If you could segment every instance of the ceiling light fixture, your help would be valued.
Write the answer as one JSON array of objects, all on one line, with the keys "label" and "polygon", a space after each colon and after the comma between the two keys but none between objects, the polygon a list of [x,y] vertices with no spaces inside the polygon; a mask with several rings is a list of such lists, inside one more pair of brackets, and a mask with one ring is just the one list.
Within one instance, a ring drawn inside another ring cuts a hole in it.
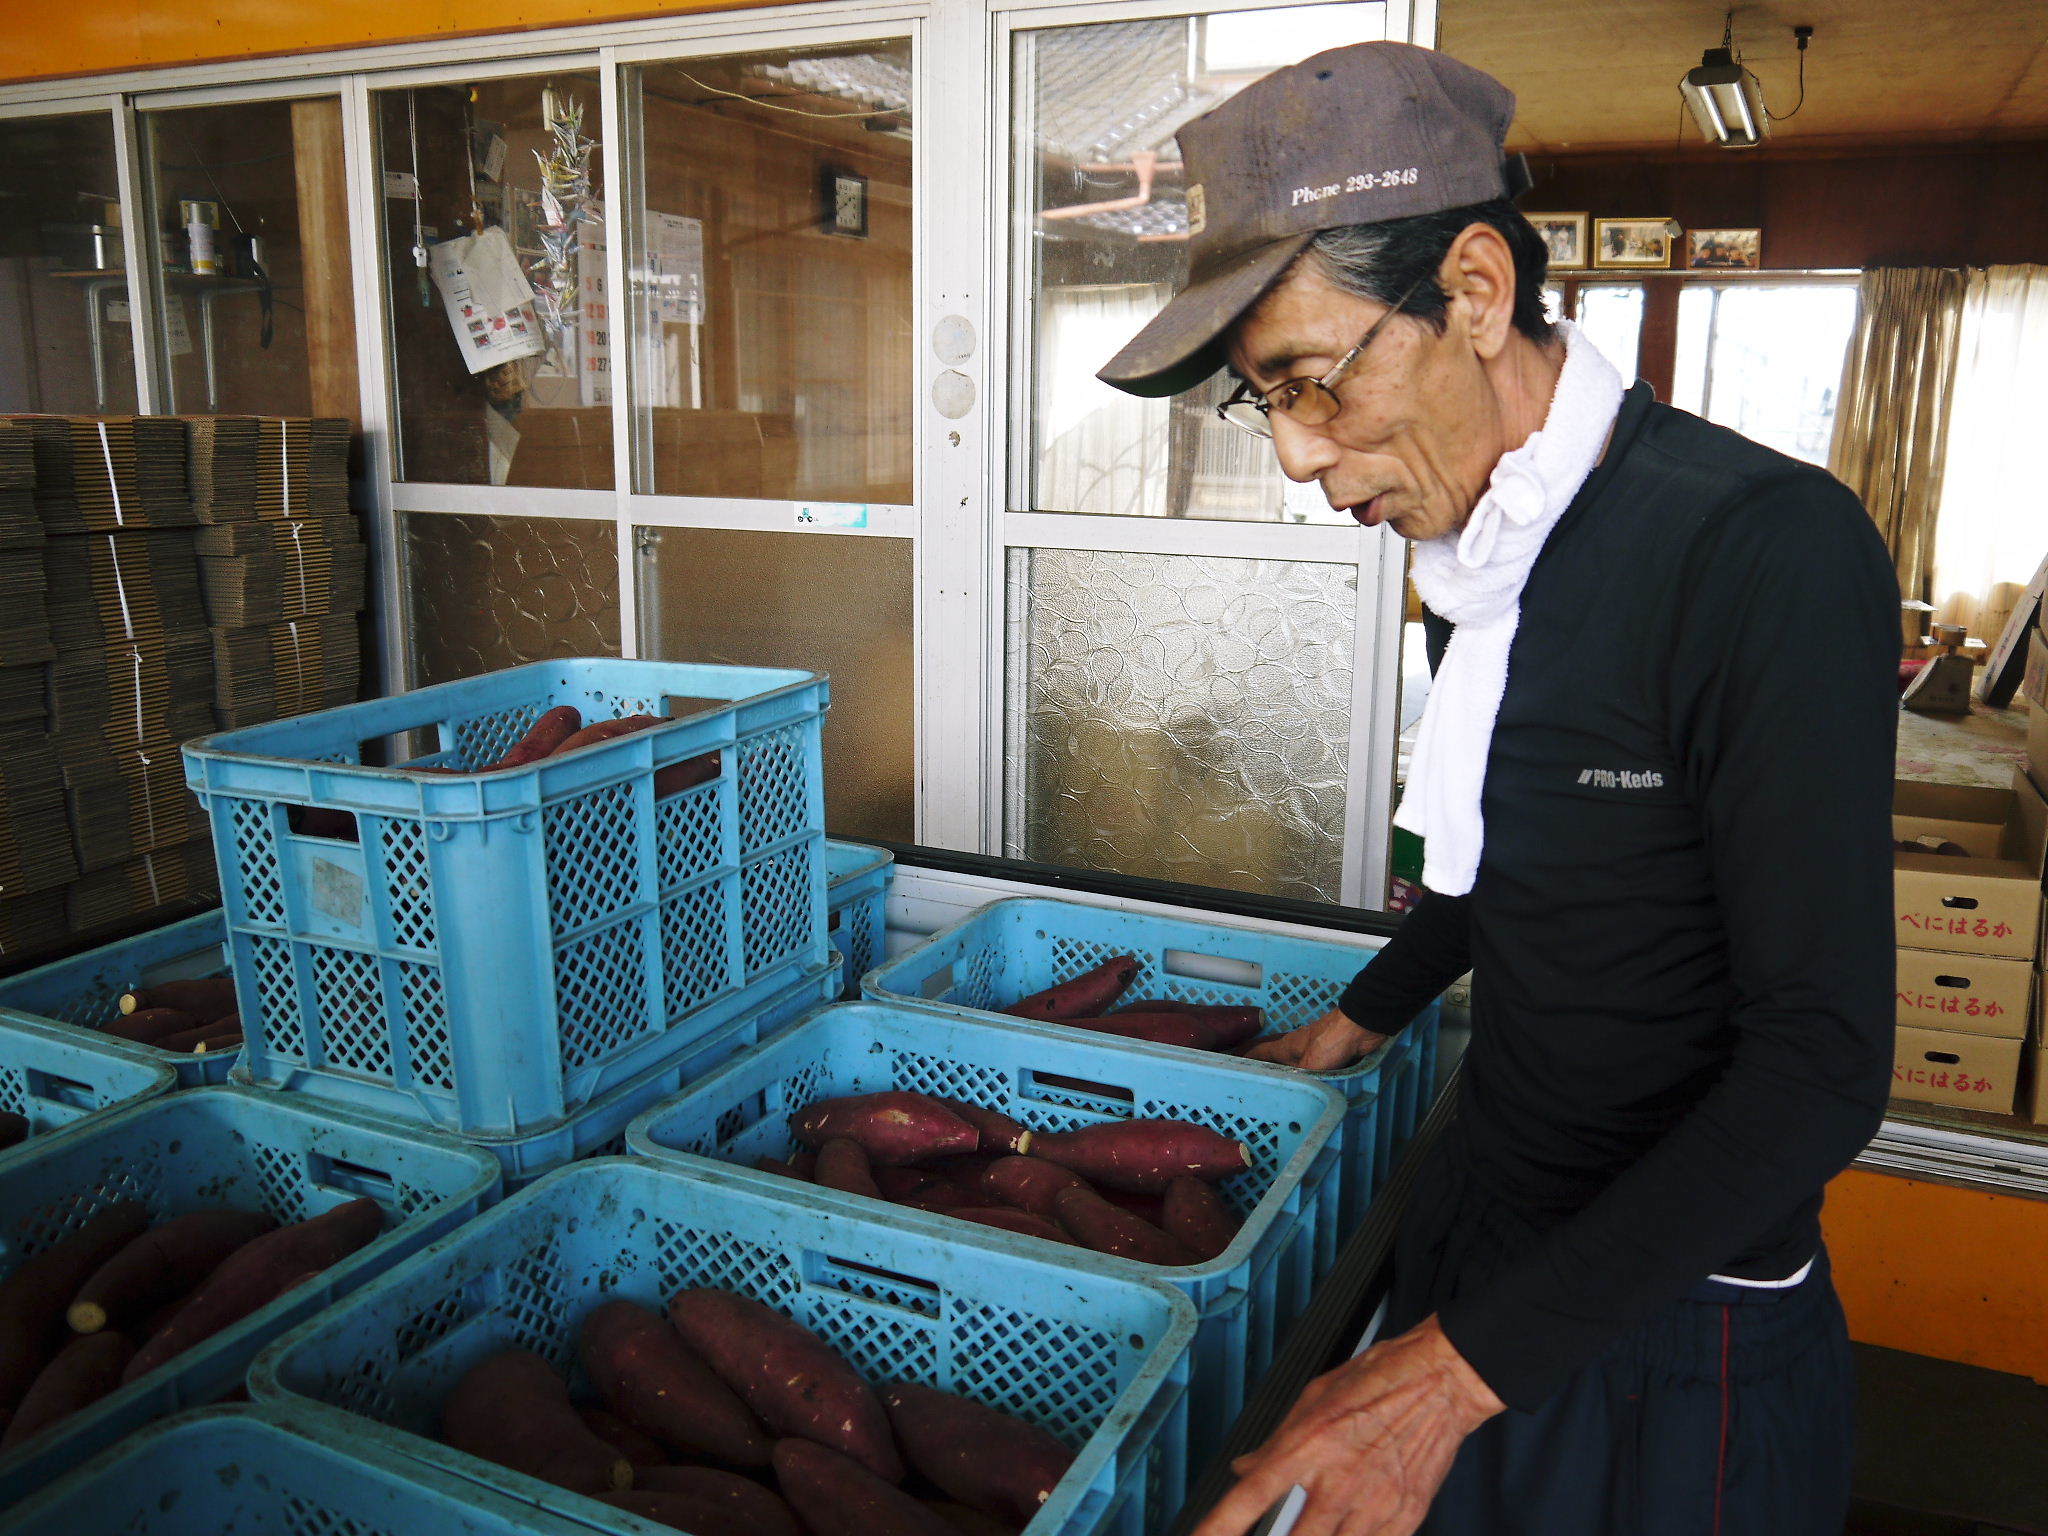
[{"label": "ceiling light fixture", "polygon": [[1705,50],[1701,64],[1688,72],[1680,84],[1679,90],[1705,137],[1719,147],[1730,149],[1756,148],[1769,135],[1771,122],[1791,118],[1804,104],[1804,57],[1814,28],[1803,25],[1793,27],[1799,55],[1799,101],[1790,112],[1774,117],[1766,108],[1760,80],[1736,58],[1732,43],[1732,9],[1725,20],[1722,46]]}]

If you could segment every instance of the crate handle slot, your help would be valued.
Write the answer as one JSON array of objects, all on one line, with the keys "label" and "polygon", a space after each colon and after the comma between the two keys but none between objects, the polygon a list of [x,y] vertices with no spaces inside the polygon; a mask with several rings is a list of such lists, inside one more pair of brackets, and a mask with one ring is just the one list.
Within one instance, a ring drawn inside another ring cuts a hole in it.
[{"label": "crate handle slot", "polygon": [[919,988],[919,995],[927,1000],[939,998],[952,989],[955,979],[954,966],[948,963],[924,978]]},{"label": "crate handle slot", "polygon": [[[813,1280],[844,1294],[851,1294],[860,1300],[874,1302],[874,1298],[862,1296],[833,1281],[834,1275],[840,1273],[872,1278],[893,1287],[923,1294],[920,1298],[929,1297],[935,1315],[937,1301],[945,1295],[942,1287],[933,1281],[866,1262],[833,1257],[820,1251],[813,1251],[808,1256],[813,1262]],[[908,1310],[924,1313],[924,1307],[913,1305]],[[897,1303],[883,1302],[878,1304],[901,1305]]]},{"label": "crate handle slot", "polygon": [[357,1196],[368,1196],[390,1209],[398,1205],[399,1189],[397,1181],[390,1173],[325,1153],[313,1152],[308,1155],[310,1175],[316,1184]]},{"label": "crate handle slot", "polygon": [[1967,989],[1971,984],[1968,978],[1956,975],[1937,975],[1934,979],[1936,985],[1954,989]]},{"label": "crate handle slot", "polygon": [[1162,974],[1201,981],[1226,984],[1247,989],[1262,989],[1265,982],[1265,968],[1256,962],[1215,954],[1169,948],[1162,954],[1160,966]]},{"label": "crate handle slot", "polygon": [[1020,1097],[1041,1102],[1050,1102],[1066,1107],[1069,1100],[1077,1094],[1094,1098],[1105,1103],[1105,1112],[1111,1112],[1111,1107],[1128,1112],[1136,1104],[1136,1095],[1131,1089],[1098,1081],[1026,1069],[1019,1092]]},{"label": "crate handle slot", "polygon": [[1977,899],[1963,896],[1951,896],[1942,898],[1942,906],[1953,909],[1974,910],[1980,905]]},{"label": "crate handle slot", "polygon": [[87,1111],[97,1106],[97,1100],[91,1085],[43,1070],[31,1068],[25,1072],[29,1096],[37,1099]]},{"label": "crate handle slot", "polygon": [[1955,1053],[1940,1051],[1928,1051],[1923,1054],[1925,1059],[1931,1062],[1936,1062],[1948,1065],[1955,1065],[1960,1063],[1960,1056]]},{"label": "crate handle slot", "polygon": [[[764,1089],[755,1091],[720,1113],[715,1121],[715,1128],[723,1133],[718,1138],[718,1145],[726,1146],[762,1121],[767,1115],[767,1093]],[[737,1118],[738,1122],[728,1131],[723,1129]]]}]

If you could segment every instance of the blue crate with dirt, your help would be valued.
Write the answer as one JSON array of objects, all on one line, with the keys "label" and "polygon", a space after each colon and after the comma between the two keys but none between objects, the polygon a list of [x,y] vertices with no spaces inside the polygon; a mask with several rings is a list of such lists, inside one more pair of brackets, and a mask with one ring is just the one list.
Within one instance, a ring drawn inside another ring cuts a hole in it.
[{"label": "blue crate with dirt", "polygon": [[828,839],[826,843],[828,927],[831,943],[840,960],[842,982],[837,995],[842,1001],[859,998],[862,977],[884,958],[886,904],[893,871],[894,857],[886,850]]}]

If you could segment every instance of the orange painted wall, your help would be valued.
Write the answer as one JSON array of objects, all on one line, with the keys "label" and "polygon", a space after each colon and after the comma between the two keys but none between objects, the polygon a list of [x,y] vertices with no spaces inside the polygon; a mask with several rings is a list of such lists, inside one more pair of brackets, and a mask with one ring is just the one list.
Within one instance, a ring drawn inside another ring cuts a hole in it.
[{"label": "orange painted wall", "polygon": [[739,7],[759,0],[532,0],[460,3],[456,0],[207,0],[73,0],[57,6],[17,1],[0,7],[0,80],[16,80],[312,51],[467,34],[491,33]]},{"label": "orange painted wall", "polygon": [[1853,1169],[1830,1185],[1824,1217],[1826,1238],[1853,1338],[1864,1342],[2024,1375],[2048,1384],[2048,1201],[1995,1194]]}]

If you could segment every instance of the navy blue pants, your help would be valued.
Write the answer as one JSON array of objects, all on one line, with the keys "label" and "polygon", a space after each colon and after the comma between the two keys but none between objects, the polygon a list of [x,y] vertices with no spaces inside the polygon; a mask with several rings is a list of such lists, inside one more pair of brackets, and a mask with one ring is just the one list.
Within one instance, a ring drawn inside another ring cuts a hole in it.
[{"label": "navy blue pants", "polygon": [[[1844,1321],[1824,1252],[1800,1286],[1764,1291],[1709,1280],[1616,1340],[1537,1410],[1498,1414],[1464,1443],[1423,1527],[1426,1536],[1841,1536],[1849,1502],[1852,1455],[1853,1364]],[[1404,1332],[1476,1277],[1508,1259],[1529,1230],[1446,1167],[1426,1171],[1400,1241],[1387,1333]]]}]

